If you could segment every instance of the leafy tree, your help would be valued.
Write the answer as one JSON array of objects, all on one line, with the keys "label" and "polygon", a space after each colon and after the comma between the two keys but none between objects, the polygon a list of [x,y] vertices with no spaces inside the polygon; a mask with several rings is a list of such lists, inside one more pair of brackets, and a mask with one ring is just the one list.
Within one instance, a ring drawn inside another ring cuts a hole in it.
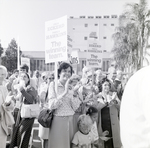
[{"label": "leafy tree", "polygon": [[2,46],[1,45],[0,43],[0,58],[2,54],[3,54],[4,50]]},{"label": "leafy tree", "polygon": [[[2,64],[7,67],[7,68],[9,72],[13,72],[14,69],[17,69],[17,52],[18,46],[15,40],[16,39],[12,39],[9,45],[8,46],[8,47],[5,53],[5,56],[2,57]],[[20,50],[20,56],[22,52]]]},{"label": "leafy tree", "polygon": [[4,50],[2,46],[1,45],[0,43],[0,65],[1,63],[1,57],[3,53]]},{"label": "leafy tree", "polygon": [[148,10],[148,6],[146,0],[140,0],[139,4],[135,3],[130,4],[126,4],[126,8],[123,14],[120,16],[119,21],[119,26],[120,27],[116,28],[116,31],[114,35],[113,33],[114,45],[112,52],[115,54],[114,59],[115,59],[117,63],[121,64],[121,67],[125,68],[129,66],[131,66],[136,70],[137,70],[143,67],[143,62],[144,58],[146,61],[146,55],[148,54],[147,49],[148,45],[148,41],[150,34],[150,22],[149,18],[150,14],[150,10]]}]

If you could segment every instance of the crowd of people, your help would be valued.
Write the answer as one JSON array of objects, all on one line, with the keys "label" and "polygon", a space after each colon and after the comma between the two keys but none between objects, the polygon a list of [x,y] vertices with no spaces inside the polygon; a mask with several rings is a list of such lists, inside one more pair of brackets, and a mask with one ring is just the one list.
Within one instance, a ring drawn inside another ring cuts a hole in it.
[{"label": "crowd of people", "polygon": [[[6,148],[6,141],[8,135],[11,134],[11,139],[9,144],[7,147],[12,148],[28,148],[32,129],[35,119],[36,118],[25,118],[21,117],[21,108],[23,104],[32,105],[30,104],[38,103],[41,109],[45,108],[54,109],[54,117],[50,128],[46,128],[39,124],[39,133],[38,133],[42,143],[42,148],[121,148],[122,144],[120,138],[120,127],[119,123],[120,117],[120,106],[124,89],[126,85],[127,79],[126,75],[122,71],[112,67],[108,72],[108,74],[103,73],[101,69],[94,70],[85,66],[82,71],[82,76],[75,74],[71,65],[63,61],[58,68],[58,76],[55,76],[53,72],[44,72],[40,73],[37,69],[34,73],[33,77],[30,76],[28,72],[29,68],[26,64],[20,66],[20,70],[14,70],[13,74],[6,79],[7,75],[7,70],[5,66],[0,66],[0,140],[2,144],[1,148]],[[6,113],[10,116],[12,115],[12,122],[10,122]],[[8,128],[12,127],[11,133],[8,132]],[[55,81],[55,77],[59,77],[56,83]]]}]

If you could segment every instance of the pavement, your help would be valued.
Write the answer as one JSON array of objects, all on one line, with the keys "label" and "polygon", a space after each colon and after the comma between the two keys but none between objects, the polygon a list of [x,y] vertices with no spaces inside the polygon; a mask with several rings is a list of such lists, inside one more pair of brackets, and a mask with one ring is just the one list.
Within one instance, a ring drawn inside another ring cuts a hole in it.
[{"label": "pavement", "polygon": [[[41,141],[39,137],[38,136],[38,131],[39,133],[38,127],[39,129],[39,124],[36,118],[32,129],[29,145],[29,148],[42,148]],[[8,136],[7,139],[7,145],[10,141],[10,136]],[[11,132],[11,129],[10,130]]]}]

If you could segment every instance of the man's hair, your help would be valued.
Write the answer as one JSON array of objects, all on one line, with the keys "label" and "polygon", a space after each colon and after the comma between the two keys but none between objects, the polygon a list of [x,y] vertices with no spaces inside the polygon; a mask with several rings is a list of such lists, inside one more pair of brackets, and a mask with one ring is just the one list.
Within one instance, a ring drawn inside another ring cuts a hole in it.
[{"label": "man's hair", "polygon": [[26,69],[27,74],[29,69],[28,65],[24,64],[20,66],[20,69]]}]

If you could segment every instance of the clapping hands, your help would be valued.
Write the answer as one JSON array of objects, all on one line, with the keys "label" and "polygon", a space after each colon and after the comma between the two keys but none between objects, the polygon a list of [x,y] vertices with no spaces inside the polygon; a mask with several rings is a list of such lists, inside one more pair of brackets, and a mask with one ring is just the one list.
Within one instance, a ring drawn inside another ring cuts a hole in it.
[{"label": "clapping hands", "polygon": [[105,137],[109,134],[109,130],[108,132],[107,130],[103,132],[102,135],[101,137],[100,135],[100,139],[104,141],[108,141],[108,140],[112,138],[110,137]]}]

